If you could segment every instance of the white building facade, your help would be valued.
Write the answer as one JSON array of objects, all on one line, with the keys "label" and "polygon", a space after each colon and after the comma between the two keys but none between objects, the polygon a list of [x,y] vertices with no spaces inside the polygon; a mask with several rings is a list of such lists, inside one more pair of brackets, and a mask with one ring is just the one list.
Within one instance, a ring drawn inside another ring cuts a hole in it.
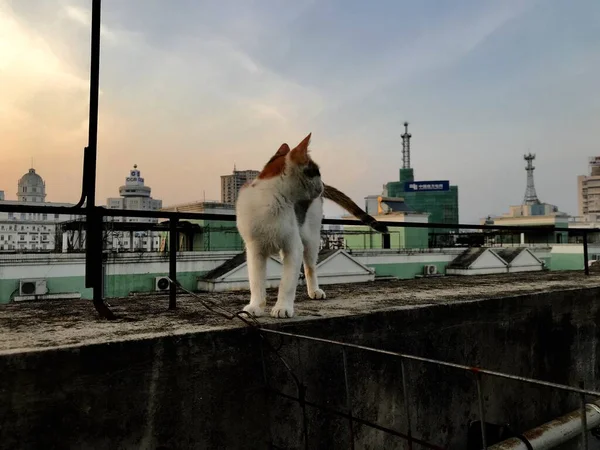
[{"label": "white building facade", "polygon": [[[57,243],[57,238],[60,234],[59,223],[76,219],[81,216],[73,214],[23,213],[0,212],[0,252],[34,252],[55,251]],[[0,191],[0,205],[34,205],[70,207],[74,205],[67,203],[46,202],[46,187],[44,179],[32,168],[18,180],[17,200],[5,200],[4,191]]]},{"label": "white building facade", "polygon": [[[107,234],[105,242],[108,249],[119,251],[157,251],[160,244],[160,237],[158,232],[149,230],[122,231],[116,229],[119,223],[126,223],[153,224],[158,223],[158,218],[128,217],[106,217]],[[107,199],[107,209],[120,209],[150,211],[156,211],[162,209],[162,200],[151,198],[151,188],[145,185],[145,181],[138,168],[136,164],[125,179],[125,185],[120,186],[119,191],[120,197]],[[116,225],[111,229],[111,222]]]}]

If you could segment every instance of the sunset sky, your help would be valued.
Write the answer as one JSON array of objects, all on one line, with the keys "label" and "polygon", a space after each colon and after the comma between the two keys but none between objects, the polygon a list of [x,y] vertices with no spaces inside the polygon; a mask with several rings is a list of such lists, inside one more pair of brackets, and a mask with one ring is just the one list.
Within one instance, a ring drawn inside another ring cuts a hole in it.
[{"label": "sunset sky", "polygon": [[[537,153],[535,177],[538,197],[573,215],[577,213],[576,176],[587,172],[587,157],[600,154],[600,1],[596,0],[376,0],[103,0],[99,127],[98,200],[116,195],[129,169],[137,163],[154,196],[167,204],[220,197],[220,175],[239,169],[260,169],[283,141],[293,146],[312,131],[312,156],[321,166],[324,180],[349,194],[362,207],[365,195],[381,193],[383,183],[397,179],[401,160],[402,121],[409,120],[412,136],[412,163],[417,180],[448,179],[459,186],[460,222],[474,222],[489,214],[501,214],[522,201],[525,190],[524,152]],[[0,0],[0,187],[9,199],[15,199],[17,180],[32,164],[46,180],[49,201],[77,201],[81,187],[82,150],[87,141],[90,19],[91,0]],[[339,209],[328,207],[329,214],[339,214]]]}]

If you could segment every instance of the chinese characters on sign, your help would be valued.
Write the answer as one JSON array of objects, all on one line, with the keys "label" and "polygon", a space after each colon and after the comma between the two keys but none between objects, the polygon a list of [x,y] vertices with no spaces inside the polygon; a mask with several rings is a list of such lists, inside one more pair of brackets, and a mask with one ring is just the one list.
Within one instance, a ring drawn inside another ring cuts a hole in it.
[{"label": "chinese characters on sign", "polygon": [[407,182],[405,185],[405,191],[449,191],[449,181],[445,180],[443,181],[419,181]]}]

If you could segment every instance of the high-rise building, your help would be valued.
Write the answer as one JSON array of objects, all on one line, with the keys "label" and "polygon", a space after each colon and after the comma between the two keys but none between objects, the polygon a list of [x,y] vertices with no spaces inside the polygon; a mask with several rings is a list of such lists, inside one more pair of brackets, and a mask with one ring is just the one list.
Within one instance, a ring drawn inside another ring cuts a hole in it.
[{"label": "high-rise building", "polygon": [[[51,251],[55,250],[58,223],[76,219],[81,217],[75,214],[19,213],[12,213],[0,212],[0,251],[9,252],[28,252]],[[45,206],[74,206],[69,203],[62,203],[46,202],[46,186],[44,181],[34,168],[30,168],[18,181],[17,200],[5,200],[4,191],[0,191],[0,203],[11,205],[43,204]]]},{"label": "high-rise building", "polygon": [[253,180],[260,174],[260,171],[254,170],[247,170],[239,171],[234,168],[232,175],[221,175],[221,203],[235,204],[237,200],[238,194],[241,188],[244,184]]},{"label": "high-rise building", "polygon": [[[449,180],[429,180],[415,181],[414,170],[410,165],[410,140],[412,136],[408,131],[408,123],[404,122],[405,131],[402,137],[402,167],[399,171],[399,180],[388,182],[384,187],[383,196],[402,199],[408,208],[415,213],[429,213],[429,223],[440,223],[454,225],[459,223],[458,187],[450,184]],[[436,229],[434,233],[443,233],[456,230],[456,227],[446,229]]]},{"label": "high-rise building", "polygon": [[589,158],[589,175],[578,175],[578,196],[579,214],[585,221],[596,221],[600,220],[600,156]]}]

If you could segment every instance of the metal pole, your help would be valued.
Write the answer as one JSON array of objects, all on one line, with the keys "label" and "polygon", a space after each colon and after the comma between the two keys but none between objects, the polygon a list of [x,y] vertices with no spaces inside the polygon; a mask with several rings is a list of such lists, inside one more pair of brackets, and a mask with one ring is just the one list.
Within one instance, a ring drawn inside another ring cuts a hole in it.
[{"label": "metal pole", "polygon": [[401,367],[402,383],[404,399],[406,420],[407,422],[408,449],[412,450],[413,447],[412,442],[413,442],[411,425],[410,410],[408,393],[407,384],[407,378],[406,374],[404,358],[401,358]]},{"label": "metal pole", "polygon": [[583,243],[584,263],[584,269],[585,275],[589,275],[589,265],[588,244],[588,236],[587,231],[583,231]]},{"label": "metal pole", "polygon": [[88,163],[84,170],[85,190],[88,227],[87,231],[86,260],[86,287],[93,287],[93,303],[100,316],[109,319],[115,319],[114,315],[108,308],[104,302],[102,289],[103,279],[103,248],[102,236],[103,230],[102,223],[104,217],[101,210],[95,204],[97,145],[98,115],[100,44],[101,12],[101,0],[92,0],[91,38],[90,85],[88,144],[83,160]]},{"label": "metal pole", "polygon": [[476,378],[478,398],[479,410],[481,424],[481,428],[482,442],[484,450],[487,450],[487,445],[485,425],[485,411],[483,402],[483,398],[481,386],[481,374],[476,372]]},{"label": "metal pole", "polygon": [[351,399],[348,379],[347,366],[347,359],[346,350],[342,347],[343,366],[344,372],[344,376],[346,395],[347,408],[349,419],[350,443],[350,449],[354,450],[355,446],[354,437],[353,418],[352,413],[352,403]]},{"label": "metal pole", "polygon": [[383,245],[383,249],[389,249],[391,245],[391,243],[390,234],[386,234],[388,233],[382,235]]},{"label": "metal pole", "polygon": [[177,274],[177,270],[176,266],[177,260],[177,231],[178,219],[175,218],[170,220],[169,225],[169,277],[171,281],[170,285],[169,300],[169,310],[176,309],[176,294],[177,282],[176,278]]}]

